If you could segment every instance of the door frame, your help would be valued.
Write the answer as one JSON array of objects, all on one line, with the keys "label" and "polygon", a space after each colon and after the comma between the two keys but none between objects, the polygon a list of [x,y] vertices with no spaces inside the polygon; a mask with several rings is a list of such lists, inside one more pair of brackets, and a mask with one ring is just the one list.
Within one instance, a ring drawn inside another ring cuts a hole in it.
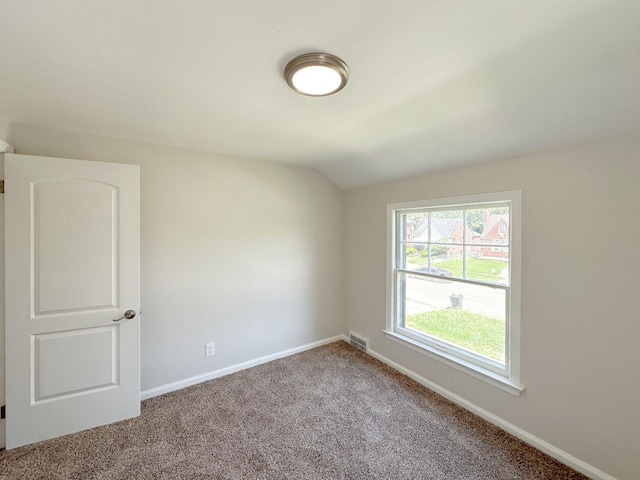
[{"label": "door frame", "polygon": [[[0,405],[4,406],[6,402],[5,354],[5,284],[4,251],[5,246],[4,235],[4,193],[0,193],[0,246],[1,250],[0,255],[0,359],[2,359],[2,365],[0,369]],[[13,153],[13,147],[0,139],[0,180],[4,180],[4,153]],[[0,419],[0,448],[6,448],[6,419]]]}]

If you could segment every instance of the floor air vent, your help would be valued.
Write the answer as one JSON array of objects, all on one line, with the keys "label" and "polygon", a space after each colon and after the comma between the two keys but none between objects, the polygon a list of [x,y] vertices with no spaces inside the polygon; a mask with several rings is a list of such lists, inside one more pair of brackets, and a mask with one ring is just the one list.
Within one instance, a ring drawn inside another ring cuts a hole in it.
[{"label": "floor air vent", "polygon": [[349,343],[356,348],[364,352],[367,352],[368,344],[367,339],[364,338],[353,332],[349,332]]}]

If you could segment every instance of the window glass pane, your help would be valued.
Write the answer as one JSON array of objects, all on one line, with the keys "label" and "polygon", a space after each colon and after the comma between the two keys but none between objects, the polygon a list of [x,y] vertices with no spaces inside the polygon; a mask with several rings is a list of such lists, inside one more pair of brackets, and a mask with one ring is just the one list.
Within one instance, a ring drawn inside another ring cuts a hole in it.
[{"label": "window glass pane", "polygon": [[404,219],[404,225],[405,229],[403,238],[405,241],[424,242],[428,242],[428,213],[424,212],[418,212],[414,213],[407,213],[400,216]]},{"label": "window glass pane", "polygon": [[[405,254],[406,262],[402,268],[444,277],[462,277],[462,247],[457,245],[439,245],[417,244],[405,244]],[[449,265],[453,265],[454,271],[442,267]]]},{"label": "window glass pane", "polygon": [[439,269],[445,272],[443,275],[451,277],[463,278],[463,257],[462,255],[464,246],[453,244],[455,245],[431,245],[431,267],[434,268]]},{"label": "window glass pane", "polygon": [[508,284],[509,274],[509,249],[505,247],[466,246],[466,278],[472,280],[483,281],[502,284]]},{"label": "window glass pane", "polygon": [[468,232],[466,240],[466,243],[482,243],[481,239],[490,216],[490,212],[489,209],[470,209],[465,211],[465,221],[467,226]]},{"label": "window glass pane", "polygon": [[474,244],[493,244],[508,245],[509,235],[509,207],[498,207],[500,208],[477,209],[467,209],[465,218],[470,234],[467,238],[467,243]]},{"label": "window glass pane", "polygon": [[500,288],[462,283],[448,278],[431,278],[410,274],[406,274],[404,313],[404,327],[420,335],[425,335],[448,343],[503,364],[505,363],[505,326],[506,310],[505,291]]},{"label": "window glass pane", "polygon": [[427,244],[413,243],[404,244],[404,248],[402,252],[405,256],[403,266],[401,268],[420,271],[428,269],[429,265],[429,247]]},{"label": "window glass pane", "polygon": [[461,244],[463,240],[463,210],[450,210],[448,211],[436,211],[431,213],[430,228],[431,226],[431,236],[430,241],[433,243],[456,243]]}]

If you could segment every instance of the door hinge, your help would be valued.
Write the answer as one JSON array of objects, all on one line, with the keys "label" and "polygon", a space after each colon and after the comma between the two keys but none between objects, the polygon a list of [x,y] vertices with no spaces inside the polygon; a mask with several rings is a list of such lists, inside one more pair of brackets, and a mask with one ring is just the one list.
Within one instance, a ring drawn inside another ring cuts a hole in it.
[{"label": "door hinge", "polygon": [[6,417],[6,406],[4,405],[0,407],[0,419],[5,419]]},{"label": "door hinge", "polygon": [[4,194],[4,180],[0,180],[0,194]]}]

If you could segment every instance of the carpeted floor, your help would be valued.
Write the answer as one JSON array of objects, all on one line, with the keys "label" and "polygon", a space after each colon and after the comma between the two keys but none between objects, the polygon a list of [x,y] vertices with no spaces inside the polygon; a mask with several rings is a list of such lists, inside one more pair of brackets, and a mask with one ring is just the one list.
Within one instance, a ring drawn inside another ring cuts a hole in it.
[{"label": "carpeted floor", "polygon": [[139,418],[0,453],[0,479],[412,479],[582,479],[586,478],[343,342],[338,342],[145,401]]}]

